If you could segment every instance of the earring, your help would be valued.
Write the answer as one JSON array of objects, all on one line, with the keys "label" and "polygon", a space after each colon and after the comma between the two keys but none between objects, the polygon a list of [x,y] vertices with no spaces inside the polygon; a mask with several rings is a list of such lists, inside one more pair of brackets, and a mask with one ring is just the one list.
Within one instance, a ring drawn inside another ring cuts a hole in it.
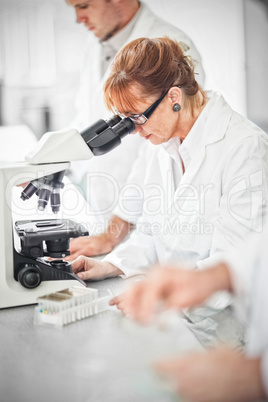
[{"label": "earring", "polygon": [[181,106],[177,103],[176,102],[173,106],[173,111],[178,112],[181,110]]}]

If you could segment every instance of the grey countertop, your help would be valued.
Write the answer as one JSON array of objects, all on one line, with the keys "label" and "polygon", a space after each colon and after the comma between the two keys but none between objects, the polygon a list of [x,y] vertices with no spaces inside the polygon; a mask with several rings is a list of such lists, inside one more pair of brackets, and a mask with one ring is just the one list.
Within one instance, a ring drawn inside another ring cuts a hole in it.
[{"label": "grey countertop", "polygon": [[[153,363],[163,357],[179,355],[185,351],[200,350],[201,346],[179,316],[167,316],[166,324],[160,328],[158,325],[141,326],[123,316],[115,308],[60,328],[34,324],[34,305],[0,310],[0,402],[62,402],[99,402],[112,401],[117,402],[178,401],[173,392],[161,381],[152,368]],[[98,282],[92,282],[87,285],[99,289],[100,296],[109,289],[114,294],[119,294],[125,280],[117,278]]]}]

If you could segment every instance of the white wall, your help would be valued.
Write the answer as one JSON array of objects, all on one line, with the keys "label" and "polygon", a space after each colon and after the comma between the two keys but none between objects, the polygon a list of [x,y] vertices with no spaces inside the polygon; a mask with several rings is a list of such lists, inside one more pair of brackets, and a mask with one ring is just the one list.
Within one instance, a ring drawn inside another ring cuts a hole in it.
[{"label": "white wall", "polygon": [[247,77],[247,98],[248,116],[268,133],[268,7],[266,7],[258,1],[254,0],[245,0],[245,13],[246,35],[246,55]]},{"label": "white wall", "polygon": [[243,0],[144,0],[153,9],[156,14],[172,23],[187,33],[193,40],[200,52],[202,56],[207,79],[206,84],[206,89],[211,89],[220,91],[235,110],[246,115],[246,88],[245,53],[244,30]]},{"label": "white wall", "polygon": [[27,123],[39,137],[44,131],[44,112],[46,107],[50,109],[52,128],[58,128],[64,126],[74,115],[73,99],[79,80],[79,71],[83,54],[83,44],[88,33],[83,26],[75,24],[74,10],[66,4],[65,0],[0,0],[0,79],[3,83],[3,116],[4,124],[10,125],[14,124]]},{"label": "white wall", "polygon": [[[49,107],[52,112],[52,128],[56,129],[69,123],[74,111],[73,104],[74,95],[78,82],[78,74],[85,35],[91,35],[83,26],[75,24],[74,10],[66,5],[65,0],[0,0],[0,76],[4,81],[4,118],[6,124],[18,124],[22,120],[30,122],[33,129],[41,136],[42,130],[40,123],[40,111],[44,105]],[[243,0],[145,0],[154,12],[188,33],[194,41],[202,56],[207,78],[206,89],[220,90],[236,111],[246,114],[245,60],[243,14]],[[31,49],[25,50],[27,41]]]}]

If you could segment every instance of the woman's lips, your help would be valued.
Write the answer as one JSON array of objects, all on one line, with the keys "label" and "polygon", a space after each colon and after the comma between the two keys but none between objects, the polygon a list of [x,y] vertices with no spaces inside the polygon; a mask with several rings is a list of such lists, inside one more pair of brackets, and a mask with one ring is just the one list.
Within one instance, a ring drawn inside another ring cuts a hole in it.
[{"label": "woman's lips", "polygon": [[95,28],[96,27],[92,26],[86,25],[86,26],[89,31],[93,31]]},{"label": "woman's lips", "polygon": [[140,132],[139,134],[141,138],[143,138],[147,140],[150,138],[151,134],[145,135],[144,135]]}]

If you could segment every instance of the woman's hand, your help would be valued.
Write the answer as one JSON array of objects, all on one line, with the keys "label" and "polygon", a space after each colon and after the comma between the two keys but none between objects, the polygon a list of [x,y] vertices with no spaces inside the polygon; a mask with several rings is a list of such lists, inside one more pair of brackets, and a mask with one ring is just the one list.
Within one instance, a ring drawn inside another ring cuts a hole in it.
[{"label": "woman's hand", "polygon": [[114,215],[111,219],[105,232],[97,236],[82,237],[76,238],[71,239],[70,244],[70,255],[64,259],[67,261],[71,261],[81,255],[88,256],[88,257],[106,254],[110,253],[114,248],[118,244],[130,233],[133,228],[132,224]]},{"label": "woman's hand", "polygon": [[261,379],[259,358],[251,359],[247,358],[242,354],[225,346],[207,352],[195,354],[182,358],[163,361],[156,365],[156,369],[158,373],[172,380],[180,396],[185,398],[193,402],[242,402],[258,400],[264,398],[264,391]]},{"label": "woman's hand", "polygon": [[70,244],[70,255],[64,259],[67,261],[71,261],[82,255],[85,256],[95,256],[105,254],[111,252],[113,248],[107,238],[105,234],[100,235],[88,237],[90,236],[75,238],[71,239]]},{"label": "woman's hand", "polygon": [[75,260],[73,261],[72,266],[73,272],[77,274],[82,280],[99,280],[111,277],[115,277],[123,274],[123,272],[115,266],[107,262],[98,261],[84,256],[80,256]]},{"label": "woman's hand", "polygon": [[230,281],[228,268],[224,265],[219,265],[212,269],[200,270],[195,271],[166,266],[152,269],[146,280],[135,284],[127,291],[111,300],[109,304],[115,305],[125,314],[141,322],[147,322],[152,318],[153,314],[159,307],[174,308],[180,309],[194,306],[202,304],[214,291],[225,289],[229,291],[229,281]]}]

